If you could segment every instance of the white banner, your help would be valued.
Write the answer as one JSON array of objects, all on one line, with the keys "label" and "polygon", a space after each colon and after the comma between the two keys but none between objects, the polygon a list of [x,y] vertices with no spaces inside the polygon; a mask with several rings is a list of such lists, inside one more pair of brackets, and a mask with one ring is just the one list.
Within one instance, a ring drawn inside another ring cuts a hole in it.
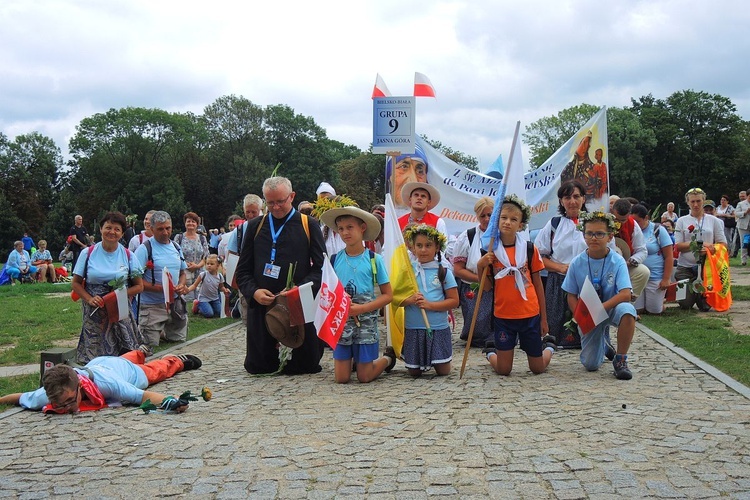
[{"label": "white banner", "polygon": [[[592,210],[603,208],[608,209],[609,185],[606,108],[602,108],[572,137],[540,167],[524,175],[525,199],[532,207],[532,217],[528,228],[534,232],[543,227],[549,219],[558,213],[557,191],[562,181],[579,179],[587,188],[587,209]],[[478,224],[472,207],[480,196],[495,197],[502,181],[458,165],[417,136],[415,153],[396,157],[396,174],[391,176],[391,156],[386,160],[386,185],[400,214],[406,213],[407,209],[401,199],[400,189],[407,182],[415,181],[426,182],[436,187],[441,195],[440,203],[430,211],[443,218],[450,234],[456,234]],[[509,188],[517,183],[509,182],[508,195],[514,192]]]}]

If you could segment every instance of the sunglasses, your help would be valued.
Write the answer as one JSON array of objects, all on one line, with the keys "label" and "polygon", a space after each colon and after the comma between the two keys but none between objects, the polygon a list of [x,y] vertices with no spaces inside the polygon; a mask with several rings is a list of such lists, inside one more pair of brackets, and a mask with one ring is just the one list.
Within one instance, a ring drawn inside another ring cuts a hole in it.
[{"label": "sunglasses", "polygon": [[689,190],[688,190],[686,194],[688,195],[695,194],[705,194],[705,191],[700,188],[693,188]]}]

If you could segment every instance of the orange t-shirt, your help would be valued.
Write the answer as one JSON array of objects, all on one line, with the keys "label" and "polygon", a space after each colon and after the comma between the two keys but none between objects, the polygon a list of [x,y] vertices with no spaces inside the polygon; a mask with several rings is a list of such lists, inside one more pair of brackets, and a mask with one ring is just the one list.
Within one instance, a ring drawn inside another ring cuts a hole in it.
[{"label": "orange t-shirt", "polygon": [[[528,300],[524,300],[516,286],[515,276],[511,273],[500,279],[494,279],[494,316],[503,319],[517,319],[530,318],[540,314],[540,309],[537,295],[531,279],[531,274],[536,273],[544,269],[544,265],[535,245],[534,247],[530,273],[528,261],[521,270],[527,277],[525,292]],[[516,264],[515,251],[515,244],[505,248],[509,260],[512,266]],[[493,265],[493,276],[504,267],[497,261]],[[524,245],[523,252],[527,251]]]}]

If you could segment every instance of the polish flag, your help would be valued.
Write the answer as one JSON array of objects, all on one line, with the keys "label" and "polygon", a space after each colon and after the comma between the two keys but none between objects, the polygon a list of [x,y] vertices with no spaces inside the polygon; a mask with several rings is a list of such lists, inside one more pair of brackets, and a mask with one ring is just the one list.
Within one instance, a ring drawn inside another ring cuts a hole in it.
[{"label": "polish flag", "polygon": [[129,305],[127,294],[127,290],[125,287],[121,287],[103,296],[104,305],[108,318],[109,323],[114,323],[128,319]]},{"label": "polish flag", "polygon": [[293,288],[285,293],[290,314],[290,326],[299,326],[314,321],[316,313],[315,299],[312,290],[312,282],[309,282]]},{"label": "polish flag", "polygon": [[602,304],[602,303],[588,276],[586,276],[579,298],[576,308],[573,315],[578,325],[581,334],[585,335],[591,332],[595,327],[608,319],[608,315]]},{"label": "polish flag", "polygon": [[162,272],[161,282],[163,290],[165,303],[167,311],[169,312],[171,304],[174,302],[175,288],[172,279],[171,274],[165,266]]},{"label": "polish flag", "polygon": [[372,95],[372,99],[379,97],[390,97],[391,94],[384,81],[381,76],[377,74],[375,83]]},{"label": "polish flag", "polygon": [[665,300],[668,302],[675,302],[679,300],[683,300],[686,298],[687,284],[690,280],[687,279],[672,283],[671,282],[667,289],[665,295]]},{"label": "polish flag", "polygon": [[327,255],[325,255],[322,273],[322,283],[316,300],[317,304],[314,321],[318,337],[325,342],[334,350],[341,336],[349,314],[351,299],[336,275]]},{"label": "polish flag", "polygon": [[414,92],[414,96],[423,97],[436,97],[434,87],[431,82],[427,76],[419,72],[415,72]]}]

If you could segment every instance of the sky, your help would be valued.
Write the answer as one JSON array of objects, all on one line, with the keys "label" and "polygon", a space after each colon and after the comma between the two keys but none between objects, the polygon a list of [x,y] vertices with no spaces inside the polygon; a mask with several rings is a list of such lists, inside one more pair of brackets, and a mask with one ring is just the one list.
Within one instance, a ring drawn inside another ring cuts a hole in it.
[{"label": "sky", "polygon": [[663,99],[680,90],[691,89],[730,97],[742,119],[750,120],[750,35],[750,12],[745,1],[623,1],[378,0],[258,1],[4,0],[0,4],[0,131],[10,138],[35,131],[53,138],[67,159],[67,145],[81,119],[111,109],[131,106],[197,113],[223,95],[238,94],[261,106],[284,104],[316,121],[330,138],[366,150],[372,140],[372,89],[378,72],[394,95],[412,95],[415,70],[429,76],[438,97],[417,99],[415,132],[477,158],[484,169],[500,155],[509,156],[516,120],[524,127],[539,119],[580,103],[622,107],[647,94]]}]

